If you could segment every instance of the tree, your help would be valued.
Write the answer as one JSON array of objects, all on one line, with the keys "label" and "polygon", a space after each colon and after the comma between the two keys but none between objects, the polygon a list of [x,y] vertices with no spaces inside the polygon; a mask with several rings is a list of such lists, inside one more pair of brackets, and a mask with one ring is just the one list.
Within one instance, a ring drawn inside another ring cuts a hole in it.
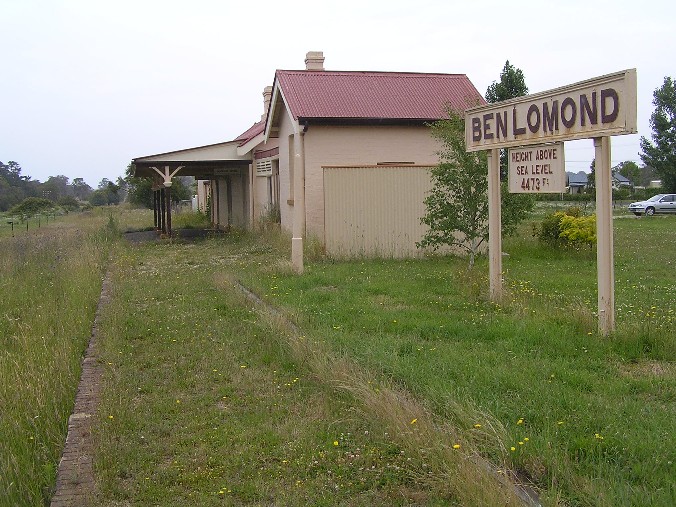
[{"label": "tree", "polygon": [[90,204],[94,206],[99,206],[115,204],[119,204],[120,200],[119,193],[119,187],[115,184],[106,178],[103,178],[99,184],[97,190],[93,191],[89,197]]},{"label": "tree", "polygon": [[107,192],[102,189],[97,189],[91,193],[89,197],[89,201],[92,206],[104,206],[109,204],[108,199]]},{"label": "tree", "polygon": [[520,69],[514,67],[507,60],[500,74],[500,81],[491,83],[488,88],[486,94],[486,101],[490,103],[498,102],[521,96],[528,95],[528,88],[525,83],[525,79],[523,73]]},{"label": "tree", "polygon": [[[133,164],[129,164],[126,170],[124,180],[126,184],[128,202],[149,208],[153,208],[152,181],[150,178],[134,177],[134,168]],[[190,177],[172,177],[171,196],[172,202],[177,202],[191,198],[192,193],[189,187],[183,179],[190,179]]]},{"label": "tree", "polygon": [[83,178],[74,178],[71,184],[71,187],[74,197],[81,200],[86,200],[92,192],[93,190],[84,180]]},{"label": "tree", "polygon": [[655,109],[650,118],[650,123],[652,130],[652,142],[642,136],[640,143],[642,152],[640,156],[644,164],[653,168],[661,178],[663,188],[668,192],[676,192],[676,90],[674,81],[669,77],[665,77],[663,85],[654,91],[653,102]]},{"label": "tree", "polygon": [[179,176],[174,178],[172,186],[172,201],[178,202],[187,200],[191,200],[193,193],[192,186],[195,181],[193,177],[189,176]]},{"label": "tree", "polygon": [[[507,60],[500,74],[500,82],[494,81],[488,88],[485,96],[487,103],[494,103],[526,95],[528,94],[528,88],[525,83],[525,79],[523,73],[520,69],[514,67]],[[501,181],[506,181],[508,174],[507,150],[501,148],[500,153],[500,169]]]},{"label": "tree", "polygon": [[[425,201],[426,213],[421,222],[430,228],[421,241],[417,243],[418,248],[431,247],[435,250],[444,245],[458,248],[469,255],[469,268],[473,267],[475,258],[481,246],[488,238],[487,158],[484,151],[470,153],[466,151],[464,132],[464,120],[460,112],[447,108],[448,119],[435,122],[432,126],[432,135],[441,142],[442,148],[439,153],[440,161],[439,165],[432,169],[433,187]],[[512,234],[518,224],[532,208],[532,201],[520,199],[516,194],[509,194],[503,188],[502,222],[504,234]]]},{"label": "tree", "polygon": [[120,200],[119,191],[120,190],[119,186],[114,183],[109,181],[105,190],[107,195],[108,200],[108,204],[119,204]]},{"label": "tree", "polygon": [[128,192],[128,185],[127,181],[121,176],[117,176],[119,177],[116,180],[116,184],[118,187],[118,194],[120,198],[120,202],[125,202],[127,198]]},{"label": "tree", "polygon": [[659,178],[658,174],[652,167],[648,166],[644,166],[639,168],[640,172],[640,180],[639,184],[645,187],[649,187],[652,181]]},{"label": "tree", "polygon": [[71,196],[67,196],[60,198],[56,203],[67,212],[72,211],[76,211],[80,209],[80,203],[75,197]]},{"label": "tree", "polygon": [[56,202],[60,199],[69,195],[70,188],[69,183],[69,177],[62,175],[55,176],[51,176],[40,186],[41,196]]},{"label": "tree", "polygon": [[5,211],[19,203],[26,197],[37,196],[37,187],[39,183],[31,180],[30,176],[25,176],[21,174],[22,169],[19,163],[14,161],[10,161],[6,164],[0,161],[0,211]]},{"label": "tree", "polygon": [[595,159],[593,159],[591,163],[590,168],[591,172],[588,174],[587,179],[588,187],[594,189],[595,187]]}]

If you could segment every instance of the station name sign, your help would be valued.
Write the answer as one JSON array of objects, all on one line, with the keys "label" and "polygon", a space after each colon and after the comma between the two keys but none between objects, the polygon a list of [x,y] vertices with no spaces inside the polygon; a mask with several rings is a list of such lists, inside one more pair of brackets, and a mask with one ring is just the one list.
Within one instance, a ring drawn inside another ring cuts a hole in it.
[{"label": "station name sign", "polygon": [[630,69],[551,90],[489,105],[466,109],[465,128],[466,148],[468,152],[586,138],[637,133],[637,93],[636,70]]},{"label": "station name sign", "polygon": [[510,193],[560,193],[565,191],[565,172],[564,149],[563,142],[544,145],[538,145],[508,149],[509,189]]},{"label": "station name sign", "polygon": [[215,177],[216,176],[238,176],[242,173],[241,172],[239,168],[214,168],[213,172]]}]

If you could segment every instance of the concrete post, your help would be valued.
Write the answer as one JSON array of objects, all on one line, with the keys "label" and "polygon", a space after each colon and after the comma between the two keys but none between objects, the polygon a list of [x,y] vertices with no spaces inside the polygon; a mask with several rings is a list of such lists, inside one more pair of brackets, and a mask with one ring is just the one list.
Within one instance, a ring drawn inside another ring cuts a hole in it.
[{"label": "concrete post", "polygon": [[255,229],[256,223],[255,211],[256,179],[256,164],[255,159],[249,166],[249,178],[250,182],[249,185],[250,190],[249,193],[249,205],[250,227],[252,230]]},{"label": "concrete post", "polygon": [[294,215],[292,237],[292,251],[291,260],[294,271],[298,274],[302,274],[304,269],[303,248],[303,238],[305,234],[305,178],[304,145],[303,133],[300,128],[294,135]]},{"label": "concrete post", "polygon": [[611,144],[609,136],[598,138],[594,138],[595,154],[596,217],[597,235],[597,265],[598,287],[598,330],[601,335],[606,336],[615,330],[614,285],[614,260],[612,214]]},{"label": "concrete post", "polygon": [[490,300],[496,303],[500,302],[503,294],[502,279],[502,253],[501,230],[501,207],[499,153],[499,149],[492,149],[488,151],[488,203],[489,225],[489,284]]}]

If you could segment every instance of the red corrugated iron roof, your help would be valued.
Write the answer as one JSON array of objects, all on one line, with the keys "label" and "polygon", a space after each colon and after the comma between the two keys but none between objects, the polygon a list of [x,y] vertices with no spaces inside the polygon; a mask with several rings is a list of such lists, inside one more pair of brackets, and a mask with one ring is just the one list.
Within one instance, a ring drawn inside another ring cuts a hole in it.
[{"label": "red corrugated iron roof", "polygon": [[277,70],[276,77],[294,118],[393,119],[437,120],[445,117],[444,106],[447,102],[456,109],[463,110],[478,103],[486,103],[465,74],[435,74],[413,73],[324,71],[299,71]]},{"label": "red corrugated iron roof", "polygon": [[233,140],[239,142],[239,146],[242,146],[258,135],[264,131],[265,125],[265,121],[259,121],[247,130]]}]

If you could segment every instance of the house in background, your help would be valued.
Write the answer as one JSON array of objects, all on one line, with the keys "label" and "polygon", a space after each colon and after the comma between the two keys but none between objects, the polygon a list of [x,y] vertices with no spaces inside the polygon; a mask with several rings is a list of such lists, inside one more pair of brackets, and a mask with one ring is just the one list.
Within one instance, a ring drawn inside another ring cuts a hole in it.
[{"label": "house in background", "polygon": [[569,172],[566,173],[568,182],[567,185],[568,189],[568,193],[573,194],[579,194],[583,193],[588,186],[588,178],[589,174],[582,171],[577,173]]},{"label": "house in background", "polygon": [[431,187],[429,168],[437,164],[439,146],[430,133],[429,124],[445,117],[446,104],[460,111],[484,101],[466,75],[455,74],[332,71],[324,70],[324,58],[322,52],[308,52],[304,70],[277,70],[273,85],[264,91],[264,113],[262,119],[231,142],[135,159],[136,175],[155,177],[157,191],[162,192],[175,174],[190,174],[208,182],[212,219],[215,225],[249,227],[262,217],[279,220],[282,227],[292,233],[292,261],[297,271],[302,271],[302,253],[304,237],[311,236],[321,243],[331,256],[377,256],[400,257],[421,255],[415,245],[426,231],[420,223],[424,210],[423,198]]},{"label": "house in background", "polygon": [[633,187],[633,185],[630,180],[621,174],[617,171],[612,171],[612,175],[611,180],[613,190],[618,190],[624,188],[629,189]]},{"label": "house in background", "polygon": [[[589,173],[582,171],[577,173],[567,172],[567,181],[568,193],[573,194],[579,194],[584,192],[590,186],[588,181]],[[615,191],[624,188],[629,189],[633,187],[631,181],[616,171],[612,171],[612,187]]]}]

